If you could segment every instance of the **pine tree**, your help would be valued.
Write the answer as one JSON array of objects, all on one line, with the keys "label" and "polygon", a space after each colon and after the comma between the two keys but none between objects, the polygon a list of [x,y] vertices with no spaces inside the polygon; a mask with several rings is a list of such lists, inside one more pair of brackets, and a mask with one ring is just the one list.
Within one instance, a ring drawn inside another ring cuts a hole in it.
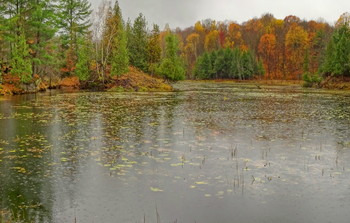
[{"label": "pine tree", "polygon": [[78,38],[78,43],[79,47],[77,51],[77,61],[75,73],[79,80],[83,81],[87,81],[90,77],[90,68],[89,70],[91,58],[93,48],[92,43],[89,37],[89,35],[86,35],[83,39],[83,37]]},{"label": "pine tree", "polygon": [[124,29],[122,21],[120,21],[119,24],[118,34],[117,35],[114,39],[114,43],[115,47],[113,49],[111,64],[111,76],[119,76],[128,72],[129,70],[129,60],[127,46],[127,38],[126,33]]},{"label": "pine tree", "polygon": [[195,66],[194,73],[196,78],[201,79],[210,79],[211,77],[210,75],[212,71],[212,64],[211,62],[209,53],[205,52],[204,54],[199,57],[198,56],[197,62]]},{"label": "pine tree", "polygon": [[334,32],[332,37],[328,45],[326,52],[325,61],[322,66],[321,72],[326,75],[338,76],[345,75],[350,75],[350,29],[347,25],[343,25]]},{"label": "pine tree", "polygon": [[29,83],[32,79],[32,70],[31,61],[29,57],[29,48],[26,42],[26,40],[23,30],[20,35],[15,37],[15,44],[13,48],[12,53],[11,65],[12,67],[11,74],[20,77],[21,82],[24,83]]},{"label": "pine tree", "polygon": [[129,43],[129,49],[128,49],[130,57],[130,64],[143,71],[146,72],[148,71],[147,46],[147,30],[146,25],[147,25],[145,17],[141,14],[135,19],[130,36]]},{"label": "pine tree", "polygon": [[31,53],[32,65],[33,74],[38,74],[42,71],[45,66],[45,64],[52,63],[53,57],[48,51],[47,48],[51,43],[50,41],[54,38],[56,31],[57,33],[58,28],[56,24],[57,19],[57,15],[56,7],[52,1],[48,0],[30,0],[29,2],[31,10],[30,12],[30,16],[27,21],[28,26],[27,31],[27,35],[30,42],[30,49]]},{"label": "pine tree", "polygon": [[74,71],[76,67],[77,59],[78,42],[78,38],[87,34],[88,30],[91,25],[89,18],[92,12],[91,5],[88,0],[61,0],[59,6],[59,27],[61,32],[62,46],[64,50],[63,54],[66,59],[65,66],[62,70],[70,75],[74,74]]}]

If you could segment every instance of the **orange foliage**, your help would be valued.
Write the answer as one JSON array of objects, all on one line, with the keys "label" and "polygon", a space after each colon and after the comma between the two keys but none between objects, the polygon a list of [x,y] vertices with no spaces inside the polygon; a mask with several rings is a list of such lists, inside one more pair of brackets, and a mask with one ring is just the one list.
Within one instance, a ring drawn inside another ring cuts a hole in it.
[{"label": "orange foliage", "polygon": [[73,47],[70,47],[67,52],[66,58],[66,62],[65,67],[61,68],[61,72],[65,73],[69,73],[74,72],[75,68],[76,70],[76,65],[77,57],[74,51]]},{"label": "orange foliage", "polygon": [[227,37],[226,38],[225,43],[225,47],[232,48],[241,46],[243,43],[242,35],[241,30],[241,26],[235,23],[230,23],[228,29]]},{"label": "orange foliage", "polygon": [[75,77],[69,77],[65,78],[60,81],[59,86],[65,88],[69,88],[78,89],[80,87],[80,83],[79,78],[74,76]]},{"label": "orange foliage", "polygon": [[0,95],[8,95],[19,94],[23,93],[23,90],[16,86],[17,85],[11,84],[2,84],[4,85],[0,85]]},{"label": "orange foliage", "polygon": [[277,41],[276,40],[276,36],[273,34],[265,34],[261,37],[259,45],[259,53],[263,60],[265,69],[266,71],[266,75],[267,77],[272,79],[274,78],[274,74],[276,74],[276,45]]},{"label": "orange foliage", "polygon": [[308,33],[300,26],[293,24],[286,35],[286,39],[285,43],[286,49],[286,58],[287,64],[286,68],[290,74],[290,78],[295,79],[300,79],[301,75],[303,71],[302,69],[306,51],[308,49],[309,45]]}]

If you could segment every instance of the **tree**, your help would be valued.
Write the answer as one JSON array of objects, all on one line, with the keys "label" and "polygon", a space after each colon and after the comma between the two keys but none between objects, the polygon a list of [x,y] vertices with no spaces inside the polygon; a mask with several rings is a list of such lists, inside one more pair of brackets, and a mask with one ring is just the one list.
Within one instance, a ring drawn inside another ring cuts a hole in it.
[{"label": "tree", "polygon": [[123,23],[121,20],[119,23],[118,33],[116,37],[114,39],[114,44],[111,63],[111,76],[119,76],[128,72],[129,70],[129,59],[127,47],[127,38]]},{"label": "tree", "polygon": [[259,53],[264,62],[265,68],[267,72],[267,76],[273,78],[274,76],[274,72],[276,72],[275,68],[276,64],[276,38],[274,34],[265,34],[261,37],[259,45]]},{"label": "tree", "polygon": [[31,9],[29,18],[27,20],[27,28],[26,32],[30,43],[30,52],[32,62],[32,66],[33,74],[43,74],[48,59],[52,60],[54,58],[49,53],[47,48],[51,41],[54,37],[58,29],[56,22],[57,21],[56,8],[57,8],[52,1],[48,0],[30,0],[29,5]]},{"label": "tree", "polygon": [[120,28],[120,24],[122,21],[121,9],[120,9],[118,1],[116,1],[115,4],[112,9],[111,5],[108,6],[105,17],[106,17],[105,20],[102,37],[102,64],[104,69],[107,69],[107,65],[112,63],[111,62],[111,61],[113,50],[116,46],[115,43],[115,39],[118,34]]},{"label": "tree", "polygon": [[153,27],[151,34],[148,39],[147,50],[148,68],[148,72],[151,72],[149,73],[154,74],[156,68],[161,60],[161,54],[162,48],[161,50],[160,34],[160,30],[158,25],[154,24]]},{"label": "tree", "polygon": [[287,65],[286,67],[291,76],[291,78],[295,79],[299,79],[303,71],[304,57],[304,53],[305,54],[308,48],[309,44],[308,33],[300,26],[295,24],[290,27],[290,28],[287,34],[286,35],[286,43],[285,41],[286,49],[286,59]]},{"label": "tree", "polygon": [[350,29],[347,25],[343,25],[335,31],[328,45],[324,64],[322,66],[321,72],[327,75],[337,76],[346,75],[350,75]]},{"label": "tree", "polygon": [[186,44],[184,48],[184,52],[187,63],[188,69],[189,69],[189,73],[191,73],[191,71],[196,60],[197,60],[199,53],[200,35],[196,33],[193,33],[186,37]]},{"label": "tree", "polygon": [[129,49],[128,49],[130,57],[130,63],[137,68],[145,72],[149,71],[148,70],[147,55],[147,47],[148,37],[146,25],[147,25],[145,17],[141,14],[139,14],[139,15],[135,20],[132,29],[129,41]]},{"label": "tree", "polygon": [[254,55],[252,51],[244,51],[237,48],[232,49],[227,47],[226,49],[222,49],[208,53],[204,53],[203,55],[199,57],[195,66],[195,70],[194,70],[196,78],[203,79],[224,78],[247,79],[251,78],[255,75],[261,75],[265,73],[262,67],[262,63],[256,60]]},{"label": "tree", "polygon": [[350,13],[348,12],[346,12],[342,14],[337,21],[335,26],[338,28],[342,27],[343,25],[350,26]]},{"label": "tree", "polygon": [[171,33],[169,33],[166,37],[166,49],[165,56],[162,61],[158,69],[157,68],[157,73],[161,75],[170,80],[175,80],[173,81],[182,80],[185,78],[185,70],[182,59],[178,56],[179,46],[179,41],[177,36]]},{"label": "tree", "polygon": [[29,83],[32,79],[32,70],[31,61],[29,57],[29,48],[26,42],[26,40],[23,30],[20,35],[15,37],[15,44],[13,48],[12,54],[11,65],[12,67],[11,74],[20,77],[21,82],[24,83]]},{"label": "tree", "polygon": [[242,35],[240,30],[241,28],[238,24],[234,23],[230,23],[228,29],[227,37],[226,38],[225,43],[225,47],[231,48],[238,47],[243,44],[243,42]]},{"label": "tree", "polygon": [[65,66],[62,70],[71,75],[75,69],[77,58],[78,42],[78,38],[87,34],[88,30],[91,25],[89,18],[92,12],[91,5],[88,0],[61,0],[59,6],[59,25],[62,41],[62,46],[64,50],[64,54],[62,54],[66,56],[66,61]]},{"label": "tree", "polygon": [[195,66],[194,73],[195,77],[199,79],[208,79],[212,78],[211,75],[212,69],[212,64],[209,53],[205,52],[202,56],[199,57]]},{"label": "tree", "polygon": [[205,48],[207,52],[218,50],[220,48],[219,37],[219,32],[217,30],[213,30],[208,33],[205,38]]},{"label": "tree", "polygon": [[78,38],[78,43],[79,47],[77,51],[77,61],[75,73],[77,77],[78,77],[80,81],[87,81],[90,77],[90,67],[91,57],[93,49],[92,43],[88,35],[87,34],[84,38],[82,37]]}]

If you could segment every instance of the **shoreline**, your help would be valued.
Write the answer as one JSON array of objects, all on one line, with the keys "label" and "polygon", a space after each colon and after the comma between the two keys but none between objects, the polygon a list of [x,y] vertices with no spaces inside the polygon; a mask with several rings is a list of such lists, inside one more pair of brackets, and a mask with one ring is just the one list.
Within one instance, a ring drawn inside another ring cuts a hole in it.
[{"label": "shoreline", "polygon": [[[39,88],[35,91],[27,91],[11,85],[11,87],[15,88],[15,91],[8,93],[2,91],[2,87],[7,85],[0,85],[0,96],[10,95],[14,95],[35,94],[40,92],[44,92],[48,90],[58,90],[63,89],[63,90],[86,91],[109,92],[165,92],[178,91],[172,87],[172,84],[168,84],[160,79],[147,75],[144,81],[141,81],[142,84],[137,83],[136,78],[140,78],[140,74],[128,74],[130,75],[114,78],[112,83],[105,84],[103,89],[86,88],[78,85],[74,82],[73,86],[68,86],[65,84],[60,84],[65,82],[63,78],[58,85],[51,86],[45,85],[45,88]],[[333,91],[342,92],[350,92],[350,82],[346,81],[337,81],[334,83],[327,83],[327,85],[323,86],[303,87],[304,81],[300,80],[267,80],[261,79],[245,80],[223,79],[215,79],[213,80],[185,80],[177,82],[179,83],[229,83],[241,85],[254,85],[259,88],[266,86],[297,87],[304,89],[316,89]],[[152,83],[147,83],[148,80],[152,80]],[[149,84],[153,85],[149,88]],[[135,83],[129,84],[134,81]]]}]

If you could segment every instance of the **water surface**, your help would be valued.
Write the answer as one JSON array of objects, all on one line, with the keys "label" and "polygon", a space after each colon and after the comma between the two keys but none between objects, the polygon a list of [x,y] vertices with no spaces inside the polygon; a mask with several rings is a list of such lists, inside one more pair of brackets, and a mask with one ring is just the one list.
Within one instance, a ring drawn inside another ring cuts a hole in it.
[{"label": "water surface", "polygon": [[307,91],[293,87],[266,87],[259,89],[254,86],[223,83],[181,83],[176,86],[182,91],[169,93],[99,93],[91,92],[69,93],[50,93],[0,98],[0,209],[4,219],[11,217],[18,221],[29,222],[172,222],[222,223],[243,222],[293,223],[298,222],[350,222],[350,95],[345,93],[337,94],[317,90]]}]

